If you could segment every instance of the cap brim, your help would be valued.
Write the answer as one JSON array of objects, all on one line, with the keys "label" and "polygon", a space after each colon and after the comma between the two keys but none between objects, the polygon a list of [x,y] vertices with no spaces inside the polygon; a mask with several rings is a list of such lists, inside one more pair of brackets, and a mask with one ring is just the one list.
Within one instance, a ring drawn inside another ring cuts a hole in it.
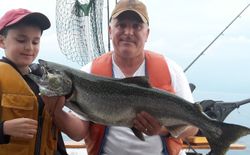
[{"label": "cap brim", "polygon": [[15,24],[24,20],[30,21],[29,20],[36,22],[41,29],[42,30],[44,30],[48,29],[51,25],[51,24],[49,20],[46,16],[42,14],[37,12],[32,12],[34,13],[30,13],[26,15],[21,16],[18,18],[12,21],[5,26],[11,26],[9,25]]},{"label": "cap brim", "polygon": [[116,18],[121,14],[127,11],[132,11],[139,15],[139,16],[144,23],[148,24],[148,22],[146,18],[140,13],[136,10],[130,9],[124,9],[126,10],[121,10],[113,14],[111,18]]}]

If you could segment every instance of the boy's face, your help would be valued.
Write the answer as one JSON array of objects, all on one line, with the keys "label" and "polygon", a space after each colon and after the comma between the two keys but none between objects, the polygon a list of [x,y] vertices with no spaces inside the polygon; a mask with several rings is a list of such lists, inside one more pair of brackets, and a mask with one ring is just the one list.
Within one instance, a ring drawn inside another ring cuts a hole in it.
[{"label": "boy's face", "polygon": [[41,30],[39,27],[31,26],[20,26],[20,27],[13,29],[8,30],[7,35],[5,36],[1,36],[0,34],[0,47],[4,49],[6,57],[14,63],[15,63],[20,71],[25,73],[27,71],[28,67],[34,60],[37,56],[39,51],[41,32]]}]

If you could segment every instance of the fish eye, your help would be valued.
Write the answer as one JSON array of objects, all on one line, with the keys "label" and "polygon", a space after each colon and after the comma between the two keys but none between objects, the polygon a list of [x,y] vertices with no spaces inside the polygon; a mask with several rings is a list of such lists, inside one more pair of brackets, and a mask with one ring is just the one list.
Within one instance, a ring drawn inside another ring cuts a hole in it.
[{"label": "fish eye", "polygon": [[61,71],[55,70],[55,72],[53,73],[60,74],[61,74]]}]

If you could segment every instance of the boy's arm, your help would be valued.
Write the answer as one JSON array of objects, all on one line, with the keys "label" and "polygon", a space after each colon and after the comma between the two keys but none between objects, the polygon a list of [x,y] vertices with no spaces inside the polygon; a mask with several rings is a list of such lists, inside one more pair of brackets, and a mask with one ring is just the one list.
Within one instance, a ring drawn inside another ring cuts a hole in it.
[{"label": "boy's arm", "polygon": [[65,98],[64,96],[56,97],[52,97],[42,96],[45,106],[45,110],[47,110],[50,115],[51,115],[56,126],[60,129],[72,139],[76,141],[79,141],[85,138],[88,133],[89,123],[90,122],[82,120],[73,114],[69,112],[65,112],[63,109],[64,104],[65,102]]}]

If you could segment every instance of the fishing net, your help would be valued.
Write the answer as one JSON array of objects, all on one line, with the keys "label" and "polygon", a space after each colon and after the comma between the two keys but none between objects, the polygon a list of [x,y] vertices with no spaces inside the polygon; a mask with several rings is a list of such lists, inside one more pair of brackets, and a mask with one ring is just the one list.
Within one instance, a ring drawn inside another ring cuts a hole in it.
[{"label": "fishing net", "polygon": [[84,65],[105,52],[103,40],[102,25],[103,0],[56,0],[56,25],[57,37],[60,49],[63,54],[69,59],[76,62],[80,65]]}]

